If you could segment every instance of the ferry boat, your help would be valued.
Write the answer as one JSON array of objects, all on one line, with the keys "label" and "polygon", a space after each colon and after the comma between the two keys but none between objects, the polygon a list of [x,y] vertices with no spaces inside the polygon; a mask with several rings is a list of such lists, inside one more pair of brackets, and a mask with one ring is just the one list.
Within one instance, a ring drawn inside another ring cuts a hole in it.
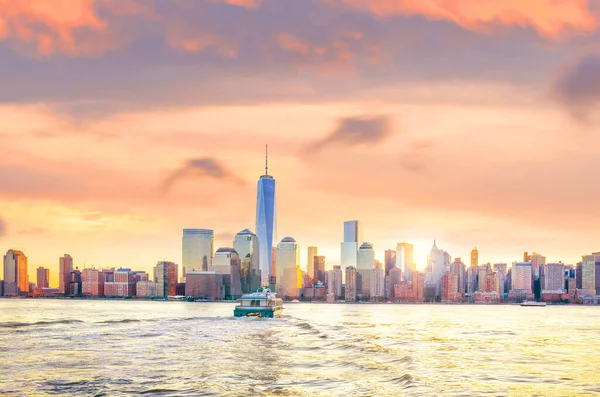
[{"label": "ferry boat", "polygon": [[254,316],[259,317],[265,317],[272,318],[281,316],[283,309],[283,303],[282,299],[276,297],[276,294],[271,292],[269,288],[262,288],[256,292],[244,295],[238,300],[239,304],[234,308],[234,317],[250,317]]},{"label": "ferry boat", "polygon": [[525,301],[521,303],[520,306],[529,307],[544,307],[546,306],[546,302],[529,301]]}]

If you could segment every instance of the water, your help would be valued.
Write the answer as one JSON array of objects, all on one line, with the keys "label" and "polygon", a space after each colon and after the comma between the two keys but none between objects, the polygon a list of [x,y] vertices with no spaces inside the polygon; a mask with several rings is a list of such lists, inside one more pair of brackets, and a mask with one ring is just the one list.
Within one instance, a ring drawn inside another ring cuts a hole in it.
[{"label": "water", "polygon": [[281,319],[232,319],[233,303],[211,303],[0,299],[0,395],[60,396],[111,396],[128,395],[169,396],[465,396],[563,396],[600,395],[600,307],[564,306],[537,308],[506,306],[287,304]]}]

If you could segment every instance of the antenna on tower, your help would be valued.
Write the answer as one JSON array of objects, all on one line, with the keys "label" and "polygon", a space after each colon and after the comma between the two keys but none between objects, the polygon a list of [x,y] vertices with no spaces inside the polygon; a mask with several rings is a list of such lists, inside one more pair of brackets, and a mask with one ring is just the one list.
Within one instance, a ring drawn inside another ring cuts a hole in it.
[{"label": "antenna on tower", "polygon": [[265,155],[265,175],[268,176],[268,144],[266,144]]}]

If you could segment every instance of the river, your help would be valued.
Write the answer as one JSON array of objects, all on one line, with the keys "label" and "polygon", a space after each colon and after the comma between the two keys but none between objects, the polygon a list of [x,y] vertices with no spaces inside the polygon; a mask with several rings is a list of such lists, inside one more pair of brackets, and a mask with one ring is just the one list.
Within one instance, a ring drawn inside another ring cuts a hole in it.
[{"label": "river", "polygon": [[0,396],[125,396],[134,395],[161,396],[542,396],[571,396],[600,395],[600,307],[572,306],[539,307],[464,305],[329,304],[286,304],[283,317],[278,319],[232,318],[234,304],[136,301],[0,299]]}]

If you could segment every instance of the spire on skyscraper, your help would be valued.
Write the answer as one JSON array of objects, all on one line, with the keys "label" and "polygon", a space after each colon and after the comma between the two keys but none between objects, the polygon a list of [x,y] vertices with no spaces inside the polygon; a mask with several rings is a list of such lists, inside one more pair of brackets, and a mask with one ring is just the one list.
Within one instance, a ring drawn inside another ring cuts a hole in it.
[{"label": "spire on skyscraper", "polygon": [[265,155],[265,176],[268,176],[268,144],[266,144]]}]

